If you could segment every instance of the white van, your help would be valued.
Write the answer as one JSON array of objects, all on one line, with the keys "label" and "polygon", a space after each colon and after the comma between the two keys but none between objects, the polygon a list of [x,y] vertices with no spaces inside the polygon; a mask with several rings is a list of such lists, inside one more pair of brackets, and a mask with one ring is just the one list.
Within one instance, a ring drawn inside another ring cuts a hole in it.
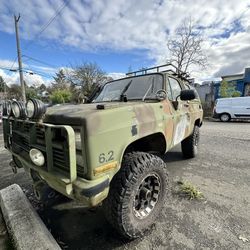
[{"label": "white van", "polygon": [[241,97],[225,98],[221,98],[216,100],[213,115],[214,118],[219,118],[221,121],[226,122],[231,120],[232,119],[250,119],[250,96],[246,96],[248,97]]}]

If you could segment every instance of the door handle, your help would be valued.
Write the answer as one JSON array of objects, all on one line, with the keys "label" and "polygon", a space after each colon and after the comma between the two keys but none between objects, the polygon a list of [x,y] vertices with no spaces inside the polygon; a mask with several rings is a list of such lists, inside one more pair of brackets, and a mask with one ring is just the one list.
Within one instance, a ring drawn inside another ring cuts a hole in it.
[{"label": "door handle", "polygon": [[189,104],[184,104],[184,107],[189,107]]},{"label": "door handle", "polygon": [[246,109],[250,109],[250,108],[246,108]]}]

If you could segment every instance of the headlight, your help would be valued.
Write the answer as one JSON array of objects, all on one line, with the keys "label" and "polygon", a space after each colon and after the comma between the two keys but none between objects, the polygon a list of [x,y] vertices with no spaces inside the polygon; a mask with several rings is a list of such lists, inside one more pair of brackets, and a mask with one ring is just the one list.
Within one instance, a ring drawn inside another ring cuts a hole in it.
[{"label": "headlight", "polygon": [[11,107],[13,114],[15,118],[25,118],[26,116],[26,110],[24,105],[23,102],[13,101],[11,105]]},{"label": "headlight", "polygon": [[29,155],[31,160],[35,165],[40,166],[44,165],[45,161],[45,159],[43,153],[39,150],[34,148],[30,150]]},{"label": "headlight", "polygon": [[27,114],[28,118],[33,118],[37,119],[42,117],[43,113],[44,115],[46,111],[46,107],[43,102],[37,99],[31,99],[27,101],[26,106]]},{"label": "headlight", "polygon": [[11,101],[5,101],[3,104],[3,116],[9,116],[11,113]]},{"label": "headlight", "polygon": [[34,116],[35,110],[35,106],[32,100],[29,100],[26,104],[27,115],[30,119],[31,118]]}]

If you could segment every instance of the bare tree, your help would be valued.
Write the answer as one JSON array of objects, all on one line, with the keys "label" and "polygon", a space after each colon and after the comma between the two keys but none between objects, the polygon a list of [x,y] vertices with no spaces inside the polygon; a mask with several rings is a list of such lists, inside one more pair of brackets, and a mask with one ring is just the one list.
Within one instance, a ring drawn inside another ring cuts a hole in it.
[{"label": "bare tree", "polygon": [[176,65],[178,73],[181,71],[186,73],[191,65],[196,65],[203,68],[207,65],[207,59],[202,49],[203,39],[201,33],[195,26],[190,18],[184,20],[181,24],[176,30],[174,36],[170,38],[167,45],[170,52],[170,62]]},{"label": "bare tree", "polygon": [[81,87],[81,93],[85,95],[85,96],[89,96],[92,91],[99,85],[103,84],[109,80],[109,76],[108,78],[105,73],[96,63],[86,62],[82,64],[75,67],[73,67],[73,69],[70,73],[70,81],[72,85]]}]

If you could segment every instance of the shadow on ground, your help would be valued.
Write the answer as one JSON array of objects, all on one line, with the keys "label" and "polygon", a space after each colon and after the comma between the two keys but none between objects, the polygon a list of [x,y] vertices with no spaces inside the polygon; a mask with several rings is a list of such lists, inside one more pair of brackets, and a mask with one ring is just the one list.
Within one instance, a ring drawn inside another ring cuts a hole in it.
[{"label": "shadow on ground", "polygon": [[[38,211],[42,219],[62,248],[69,249],[120,249],[135,248],[142,239],[131,241],[124,239],[113,229],[105,219],[102,207],[98,207],[93,209],[88,209],[83,207],[79,204],[64,197],[59,196],[54,205],[50,207],[45,207],[41,206]],[[185,161],[182,157],[182,153],[173,151],[168,153],[163,158],[167,164],[170,162],[180,161],[180,166],[182,165],[181,161]],[[155,235],[151,235],[150,230],[144,238],[150,238],[155,237]],[[166,224],[164,216],[161,216],[162,223]],[[170,223],[168,225],[167,231],[171,231]],[[162,245],[162,242],[157,241],[156,245]],[[167,213],[165,209],[163,213]],[[147,239],[144,244],[147,244]]]},{"label": "shadow on ground", "polygon": [[101,207],[91,210],[80,207],[72,207],[69,209],[51,208],[43,210],[40,214],[42,218],[62,248],[73,249],[111,249],[116,248],[123,245],[128,243],[120,237],[111,227],[105,219]]}]

